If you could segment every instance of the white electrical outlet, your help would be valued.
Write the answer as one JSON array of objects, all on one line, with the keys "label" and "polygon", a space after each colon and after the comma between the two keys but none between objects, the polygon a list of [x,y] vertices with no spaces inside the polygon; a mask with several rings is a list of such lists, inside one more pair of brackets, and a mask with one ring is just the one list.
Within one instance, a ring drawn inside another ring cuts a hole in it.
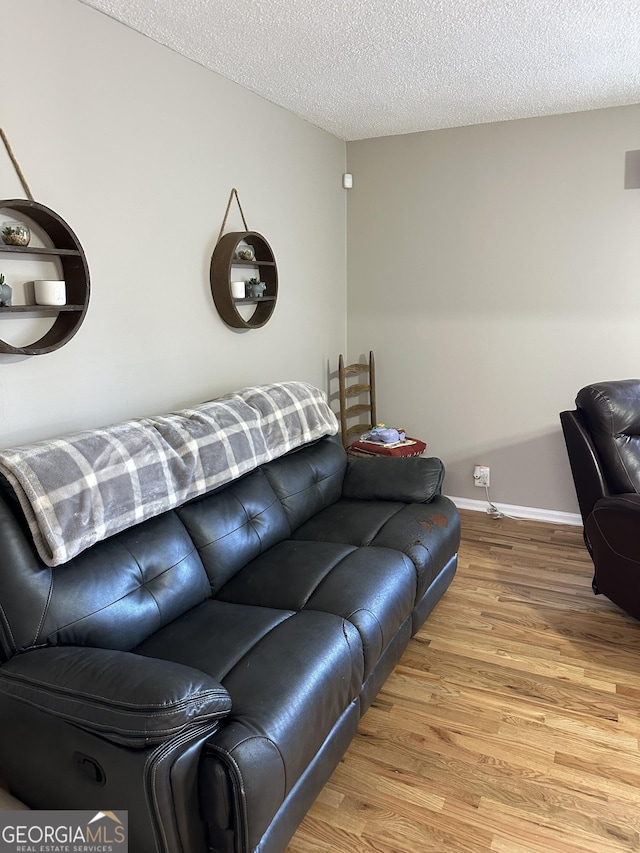
[{"label": "white electrical outlet", "polygon": [[473,476],[475,485],[481,487],[490,487],[490,466],[476,465],[474,468],[474,472]]}]

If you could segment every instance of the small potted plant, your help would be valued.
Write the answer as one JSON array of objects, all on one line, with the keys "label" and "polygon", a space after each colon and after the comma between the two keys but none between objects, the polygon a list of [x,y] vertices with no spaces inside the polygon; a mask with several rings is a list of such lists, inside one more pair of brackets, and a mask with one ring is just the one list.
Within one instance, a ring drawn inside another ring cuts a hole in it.
[{"label": "small potted plant", "polygon": [[30,231],[28,227],[22,223],[16,222],[3,222],[1,232],[3,241],[6,245],[21,246],[25,247],[29,245],[30,239]]},{"label": "small potted plant", "polygon": [[236,252],[238,259],[248,261],[253,261],[255,258],[255,253],[253,247],[248,244],[241,244],[237,248]]},{"label": "small potted plant", "polygon": [[5,279],[4,274],[0,274],[0,307],[6,307],[11,306],[12,300],[12,289],[9,285],[5,283]]},{"label": "small potted plant", "polygon": [[257,298],[262,297],[266,288],[266,284],[258,279],[256,278],[250,278],[246,283],[246,289],[247,297],[252,298]]}]

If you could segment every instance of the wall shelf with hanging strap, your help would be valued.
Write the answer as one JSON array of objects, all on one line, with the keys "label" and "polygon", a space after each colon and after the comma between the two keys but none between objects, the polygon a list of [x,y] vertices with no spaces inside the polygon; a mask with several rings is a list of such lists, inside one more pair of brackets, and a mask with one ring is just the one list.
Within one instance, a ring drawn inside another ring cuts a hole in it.
[{"label": "wall shelf with hanging strap", "polygon": [[0,259],[5,258],[12,261],[36,257],[43,260],[57,260],[62,269],[66,293],[66,304],[53,306],[46,305],[9,305],[0,307],[0,319],[5,320],[31,315],[38,317],[55,317],[54,321],[50,328],[35,341],[26,345],[16,346],[0,339],[0,354],[35,355],[52,352],[64,345],[75,335],[84,320],[88,307],[90,291],[90,279],[88,265],[82,246],[72,229],[57,213],[35,200],[14,155],[4,131],[0,128],[0,136],[19,177],[28,199],[0,200],[0,209],[20,221],[29,220],[37,225],[50,246],[10,245],[3,241],[0,245]]},{"label": "wall shelf with hanging strap", "polygon": [[[249,230],[236,189],[232,188],[216,246],[211,259],[210,278],[212,295],[219,314],[228,326],[239,329],[255,329],[264,326],[272,315],[276,305],[278,292],[278,272],[274,255],[266,239],[260,233]],[[222,235],[234,195],[238,204],[245,230]],[[260,287],[254,296],[248,286],[244,296],[232,291],[232,281],[256,279],[265,285],[262,293]],[[256,307],[247,319],[239,311],[245,305]],[[257,274],[248,276],[247,269]]]}]

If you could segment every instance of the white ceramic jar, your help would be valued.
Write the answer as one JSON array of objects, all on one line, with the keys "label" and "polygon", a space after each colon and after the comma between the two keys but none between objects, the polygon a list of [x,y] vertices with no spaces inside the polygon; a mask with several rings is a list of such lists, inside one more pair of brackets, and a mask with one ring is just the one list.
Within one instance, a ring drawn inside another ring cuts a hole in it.
[{"label": "white ceramic jar", "polygon": [[231,292],[232,298],[237,299],[241,299],[245,298],[245,281],[233,281],[230,283],[231,287]]},{"label": "white ceramic jar", "polygon": [[66,301],[66,289],[64,280],[34,280],[35,301],[37,305],[58,306],[65,305]]}]

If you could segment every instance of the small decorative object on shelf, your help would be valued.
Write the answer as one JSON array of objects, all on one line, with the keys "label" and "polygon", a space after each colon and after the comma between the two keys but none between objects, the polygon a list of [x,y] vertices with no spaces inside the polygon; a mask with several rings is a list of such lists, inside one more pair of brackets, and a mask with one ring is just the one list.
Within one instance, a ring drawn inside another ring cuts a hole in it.
[{"label": "small decorative object on shelf", "polygon": [[251,278],[246,283],[246,292],[248,298],[259,298],[263,296],[266,288],[266,283],[256,278]]},{"label": "small decorative object on shelf", "polygon": [[66,304],[66,289],[64,280],[34,280],[35,301],[37,305],[47,306],[61,306]]},{"label": "small decorative object on shelf", "polygon": [[252,246],[246,244],[242,244],[237,248],[236,252],[238,259],[246,261],[255,261],[255,252]]},{"label": "small decorative object on shelf", "polygon": [[246,295],[245,286],[245,281],[232,281],[230,284],[231,290],[231,294],[232,298],[237,299],[244,299]]},{"label": "small decorative object on shelf", "polygon": [[44,259],[55,262],[60,268],[61,280],[54,283],[57,288],[63,287],[62,301],[54,304],[5,305],[1,310],[2,318],[1,328],[8,331],[12,320],[23,318],[25,314],[53,318],[53,323],[43,332],[39,323],[33,327],[40,336],[34,342],[18,345],[0,339],[0,354],[21,355],[39,355],[55,351],[68,342],[80,328],[87,312],[90,294],[90,276],[85,254],[75,234],[68,225],[56,212],[31,199],[0,199],[0,209],[6,210],[17,217],[23,216],[33,223],[44,245],[23,247],[6,244],[6,238],[2,233],[3,227],[14,227],[21,222],[6,223],[0,226],[0,257],[8,258],[12,263],[25,260]]},{"label": "small decorative object on shelf", "polygon": [[2,224],[1,233],[3,241],[5,245],[20,246],[25,247],[29,245],[30,239],[30,230],[25,224],[18,222],[13,222],[9,221]]},{"label": "small decorative object on shelf", "polygon": [[9,285],[5,283],[5,278],[3,274],[0,274],[0,307],[6,307],[11,306],[12,302],[12,289]]}]

